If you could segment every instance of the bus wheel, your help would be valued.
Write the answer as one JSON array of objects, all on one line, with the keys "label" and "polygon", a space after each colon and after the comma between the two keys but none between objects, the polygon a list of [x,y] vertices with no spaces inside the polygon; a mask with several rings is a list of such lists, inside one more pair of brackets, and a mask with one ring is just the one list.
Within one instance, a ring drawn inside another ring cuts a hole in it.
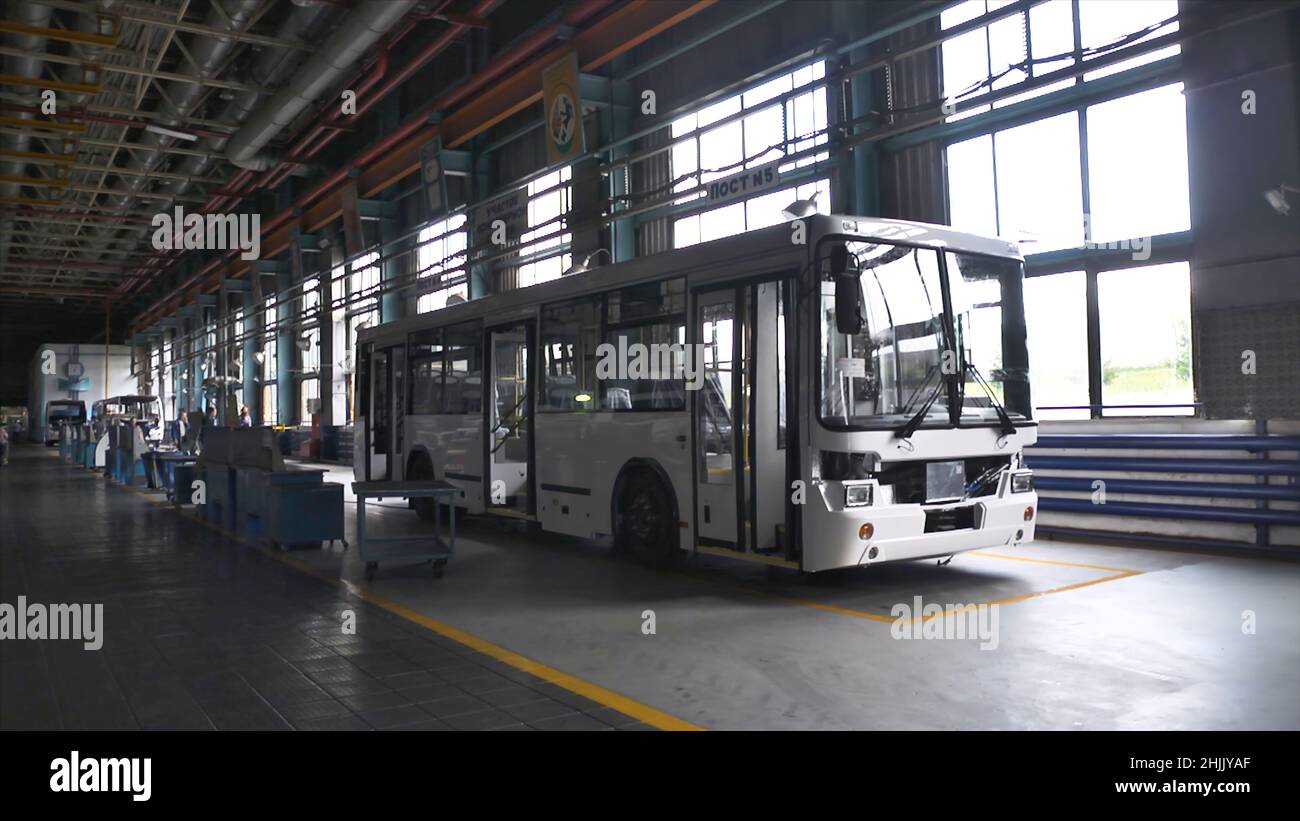
[{"label": "bus wheel", "polygon": [[[432,465],[427,455],[421,453],[415,456],[407,473],[408,480],[416,481],[431,481],[435,478]],[[434,522],[434,500],[426,497],[412,499],[413,507],[421,520],[428,522]]]},{"label": "bus wheel", "polygon": [[665,565],[678,554],[675,543],[670,500],[661,481],[645,473],[637,473],[629,479],[622,493],[619,506],[618,546],[628,550],[639,560],[651,565]]}]

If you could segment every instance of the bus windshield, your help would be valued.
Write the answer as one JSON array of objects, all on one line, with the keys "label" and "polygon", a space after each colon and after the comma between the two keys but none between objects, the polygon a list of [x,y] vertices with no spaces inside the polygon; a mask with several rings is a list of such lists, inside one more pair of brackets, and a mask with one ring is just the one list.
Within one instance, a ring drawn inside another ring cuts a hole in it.
[{"label": "bus windshield", "polygon": [[[958,380],[962,424],[980,424],[994,421],[1003,398],[1001,388],[992,387],[992,397],[967,366],[974,365],[984,381],[997,382],[1003,377],[1000,298],[998,288],[1001,275],[1019,274],[1019,261],[948,255],[951,295],[959,305],[956,322],[945,321],[943,277],[938,250],[906,245],[852,241],[847,243],[853,267],[860,271],[861,311],[864,321],[858,334],[846,335],[837,330],[834,283],[828,270],[821,276],[820,417],[828,428],[898,429],[915,419],[919,428],[950,425],[949,384]],[[955,345],[948,341],[950,330],[959,337]]]}]

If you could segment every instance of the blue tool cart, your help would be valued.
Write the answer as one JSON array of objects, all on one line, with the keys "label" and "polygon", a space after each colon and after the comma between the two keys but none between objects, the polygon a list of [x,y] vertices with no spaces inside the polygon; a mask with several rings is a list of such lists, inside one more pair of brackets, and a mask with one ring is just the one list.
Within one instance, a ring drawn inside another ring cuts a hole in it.
[{"label": "blue tool cart", "polygon": [[[455,508],[453,500],[459,497],[460,490],[446,481],[372,481],[352,483],[357,503],[357,540],[360,557],[365,564],[366,579],[372,579],[380,561],[407,560],[433,561],[434,578],[441,578],[448,560],[455,554]],[[366,532],[366,499],[390,498],[431,498],[434,503],[434,527],[432,532],[416,536],[368,538]],[[441,510],[444,505],[448,508],[448,537],[445,541],[439,533],[441,526]]]}]

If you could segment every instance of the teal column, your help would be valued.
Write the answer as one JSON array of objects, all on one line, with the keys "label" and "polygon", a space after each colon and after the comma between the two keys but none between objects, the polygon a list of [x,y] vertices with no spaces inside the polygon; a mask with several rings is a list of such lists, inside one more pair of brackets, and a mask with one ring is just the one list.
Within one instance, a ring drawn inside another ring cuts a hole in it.
[{"label": "teal column", "polygon": [[276,305],[276,313],[279,329],[276,333],[277,346],[277,369],[276,373],[277,395],[277,417],[280,425],[291,425],[297,423],[297,382],[294,371],[298,367],[299,355],[292,327],[294,301],[283,296],[292,285],[292,274],[288,271],[279,271],[275,276],[278,294]]},{"label": "teal column", "polygon": [[[257,334],[254,313],[256,313],[251,293],[245,290],[239,294],[243,316],[244,332],[247,338],[241,343],[241,377],[243,389],[243,402],[248,409],[251,420],[259,420],[261,400],[258,379],[260,367],[255,359]],[[258,276],[254,270],[249,276]]]},{"label": "teal column", "polygon": [[[396,245],[390,245],[398,235],[395,219],[383,218],[379,220],[380,252],[383,259],[380,266],[380,274],[381,282],[386,284],[400,278],[402,274],[401,267],[396,256],[398,252]],[[379,301],[380,323],[386,323],[401,317],[401,296],[395,291],[383,293]]]}]

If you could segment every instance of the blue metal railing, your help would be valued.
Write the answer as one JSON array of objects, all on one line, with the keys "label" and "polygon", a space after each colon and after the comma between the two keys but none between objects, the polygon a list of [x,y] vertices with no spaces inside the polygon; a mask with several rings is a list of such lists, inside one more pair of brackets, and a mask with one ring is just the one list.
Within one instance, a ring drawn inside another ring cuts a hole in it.
[{"label": "blue metal railing", "polygon": [[[1277,458],[1279,453],[1300,452],[1300,436],[1270,435],[1261,421],[1254,435],[1222,434],[1065,433],[1040,435],[1037,445],[1026,452],[1026,464],[1034,470],[1067,471],[1076,475],[1034,477],[1037,490],[1092,493],[1103,486],[1106,492],[1184,499],[1188,501],[1098,501],[1088,498],[1040,496],[1041,511],[1254,525],[1256,532],[1255,547],[1268,548],[1270,526],[1300,526],[1300,510],[1270,508],[1270,502],[1300,503],[1300,460],[1292,456]],[[1112,531],[1040,524],[1040,532],[1090,537],[1102,534],[1130,536]],[[1173,535],[1146,534],[1142,539],[1201,545],[1214,541]],[[1159,452],[1156,456],[1093,455],[1090,451],[1143,450]],[[1195,477],[1219,475],[1253,477],[1255,482],[1206,481]],[[1199,501],[1213,499],[1254,501],[1254,507]],[[1115,473],[1166,475],[1110,478]],[[1037,454],[1036,449],[1070,451],[1064,454]],[[1248,454],[1241,458],[1225,458],[1228,450]],[[1166,474],[1185,474],[1189,479],[1172,479]],[[1206,456],[1180,455],[1204,450]],[[1300,551],[1284,549],[1288,554],[1297,555]]]}]

